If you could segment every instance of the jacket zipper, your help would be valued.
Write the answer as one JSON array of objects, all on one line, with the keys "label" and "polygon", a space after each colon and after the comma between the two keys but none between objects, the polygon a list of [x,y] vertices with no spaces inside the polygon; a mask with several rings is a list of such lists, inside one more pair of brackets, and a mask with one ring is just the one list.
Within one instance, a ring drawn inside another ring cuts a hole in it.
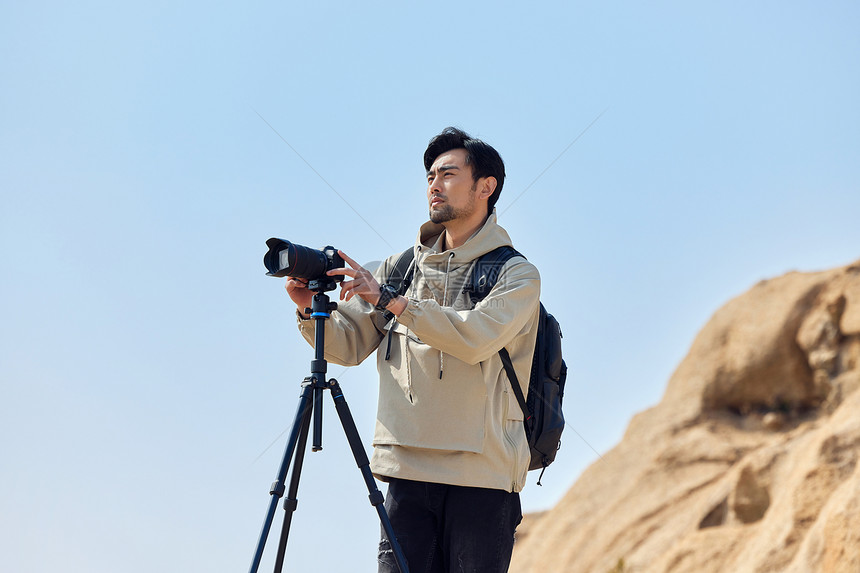
[{"label": "jacket zipper", "polygon": [[[510,408],[510,402],[509,389],[505,389],[504,394],[505,404],[503,416],[503,423],[502,432],[509,447],[513,454],[513,459],[518,462],[518,449],[515,443],[508,433],[507,427],[509,420],[508,416]],[[518,473],[517,470],[518,464],[513,464],[512,477],[511,481],[512,485],[512,491],[517,491],[518,482],[517,484]],[[507,385],[510,386],[510,380]]]}]

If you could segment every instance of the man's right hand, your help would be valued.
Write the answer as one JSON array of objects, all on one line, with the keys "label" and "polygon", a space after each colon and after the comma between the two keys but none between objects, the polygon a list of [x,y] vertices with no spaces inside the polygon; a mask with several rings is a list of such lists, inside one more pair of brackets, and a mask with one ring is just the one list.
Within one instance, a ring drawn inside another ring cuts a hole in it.
[{"label": "man's right hand", "polygon": [[285,287],[289,296],[297,306],[298,312],[305,318],[309,318],[305,313],[305,309],[311,307],[314,293],[308,289],[308,283],[304,279],[289,277]]}]

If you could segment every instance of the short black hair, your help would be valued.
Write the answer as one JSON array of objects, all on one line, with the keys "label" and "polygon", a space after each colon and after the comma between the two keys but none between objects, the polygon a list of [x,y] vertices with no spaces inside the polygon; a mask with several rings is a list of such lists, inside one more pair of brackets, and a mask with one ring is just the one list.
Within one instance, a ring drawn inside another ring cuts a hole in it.
[{"label": "short black hair", "polygon": [[463,149],[467,150],[466,164],[471,166],[474,181],[484,177],[492,176],[496,179],[497,183],[494,193],[488,198],[488,213],[492,213],[503,186],[505,175],[504,163],[500,155],[493,147],[478,139],[473,138],[463,130],[453,127],[448,127],[431,139],[424,154],[424,163],[425,169],[428,173],[434,162],[441,154],[454,149]]}]

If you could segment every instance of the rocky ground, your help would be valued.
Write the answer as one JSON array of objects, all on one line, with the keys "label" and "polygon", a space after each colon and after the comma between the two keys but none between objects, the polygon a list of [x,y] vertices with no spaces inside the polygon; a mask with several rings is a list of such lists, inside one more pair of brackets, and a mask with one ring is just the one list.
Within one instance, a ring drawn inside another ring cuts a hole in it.
[{"label": "rocky ground", "polygon": [[719,310],[697,336],[690,351],[671,378],[661,403],[633,418],[620,444],[587,469],[556,507],[542,515],[530,516],[515,548],[511,572],[656,573],[814,573],[860,573],[860,391],[860,261],[855,265],[818,273],[793,273],[760,283]]}]

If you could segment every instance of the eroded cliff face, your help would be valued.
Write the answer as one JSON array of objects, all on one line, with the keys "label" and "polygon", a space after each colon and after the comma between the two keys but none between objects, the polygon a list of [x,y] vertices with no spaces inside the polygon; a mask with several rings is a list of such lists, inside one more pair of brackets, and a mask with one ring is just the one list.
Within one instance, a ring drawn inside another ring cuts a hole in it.
[{"label": "eroded cliff face", "polygon": [[628,573],[860,572],[860,381],[860,268],[859,264],[820,273],[793,273],[760,283],[719,310],[695,339],[690,351],[671,378],[659,405],[635,416],[618,446],[588,468],[557,506],[534,521],[526,537],[515,548],[512,573],[541,572]]}]

